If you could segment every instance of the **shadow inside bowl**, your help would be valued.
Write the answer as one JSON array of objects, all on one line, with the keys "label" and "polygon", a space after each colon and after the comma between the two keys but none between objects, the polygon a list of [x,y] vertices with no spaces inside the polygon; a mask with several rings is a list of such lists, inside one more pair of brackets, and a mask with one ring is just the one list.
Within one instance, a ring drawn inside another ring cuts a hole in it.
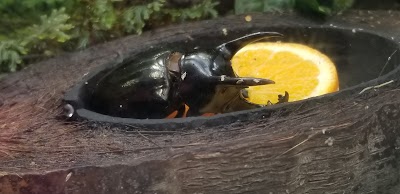
[{"label": "shadow inside bowl", "polygon": [[[350,29],[327,27],[272,27],[267,29],[259,29],[255,28],[250,31],[245,29],[226,35],[220,33],[210,34],[201,34],[194,36],[192,41],[188,41],[186,37],[176,39],[172,42],[166,41],[153,46],[152,48],[145,48],[133,55],[127,58],[121,64],[106,64],[80,83],[67,94],[65,100],[75,108],[78,117],[82,117],[86,119],[116,123],[124,123],[146,125],[161,125],[168,123],[175,126],[186,122],[201,121],[200,123],[210,118],[201,117],[169,119],[146,119],[120,118],[109,114],[101,108],[102,104],[91,103],[97,98],[94,94],[98,81],[114,68],[127,63],[134,63],[139,60],[146,57],[150,57],[160,52],[168,50],[187,52],[199,48],[206,49],[213,48],[222,43],[242,36],[253,32],[262,31],[271,31],[278,32],[284,35],[282,38],[272,39],[267,41],[277,41],[297,43],[303,44],[314,48],[327,55],[335,64],[337,68],[341,90],[375,79],[394,70],[399,67],[400,57],[399,44],[391,39],[373,33],[355,29]],[[235,119],[221,119],[225,115],[229,117],[235,114],[234,113],[217,115],[220,121],[215,122],[216,125],[226,123]]]}]

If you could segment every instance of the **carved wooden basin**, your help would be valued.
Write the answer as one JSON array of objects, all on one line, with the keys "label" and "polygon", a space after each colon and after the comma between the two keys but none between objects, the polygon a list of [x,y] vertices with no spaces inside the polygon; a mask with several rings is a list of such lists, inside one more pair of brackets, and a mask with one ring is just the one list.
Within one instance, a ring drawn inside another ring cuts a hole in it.
[{"label": "carved wooden basin", "polygon": [[[294,42],[304,44],[319,50],[331,58],[337,66],[341,91],[332,95],[340,95],[340,93],[359,92],[358,84],[364,86],[375,83],[379,80],[383,80],[388,73],[398,70],[400,60],[399,43],[390,36],[385,36],[384,32],[367,30],[359,26],[346,27],[342,25],[285,24],[277,21],[256,26],[245,26],[229,29],[228,34],[224,34],[222,28],[215,28],[207,32],[195,32],[188,37],[178,34],[174,37],[163,40],[144,48],[140,45],[132,45],[133,53],[103,65],[88,75],[70,91],[66,94],[65,101],[74,106],[75,117],[85,120],[107,124],[135,126],[158,130],[169,130],[194,127],[203,125],[208,126],[215,126],[233,123],[237,121],[254,120],[267,117],[272,113],[280,110],[283,106],[274,106],[253,110],[243,111],[211,117],[199,117],[168,119],[149,119],[119,118],[100,111],[102,104],[91,104],[96,98],[94,91],[100,79],[114,68],[131,61],[140,61],[142,57],[152,56],[157,53],[169,50],[187,52],[197,48],[211,49],[225,42],[245,35],[254,32],[272,31],[281,33],[285,36],[272,41]],[[153,39],[157,39],[157,34],[153,34]],[[114,92],[111,87],[110,92]]]},{"label": "carved wooden basin", "polygon": [[[67,54],[35,65],[15,74],[0,79],[0,193],[20,194],[31,193],[52,194],[123,193],[214,193],[399,193],[400,102],[399,61],[398,43],[400,39],[400,12],[353,11],[324,21],[315,21],[292,14],[278,14],[252,15],[252,22],[246,22],[243,15],[169,27],[145,33],[141,36],[132,36],[97,46],[81,52]],[[81,84],[95,82],[95,75],[110,66],[117,65],[121,58],[135,57],[154,48],[173,45],[180,49],[191,49],[195,46],[209,47],[250,31],[254,32],[261,30],[279,31],[285,35],[284,40],[304,43],[320,50],[332,58],[338,67],[341,85],[340,92],[302,101],[241,112],[219,115],[208,118],[199,117],[167,120],[142,120],[115,118],[102,114],[98,114],[94,108],[88,106],[86,97],[90,96],[90,88]],[[78,122],[65,120],[62,109],[66,102],[76,107]],[[226,37],[223,28],[228,32]]]}]

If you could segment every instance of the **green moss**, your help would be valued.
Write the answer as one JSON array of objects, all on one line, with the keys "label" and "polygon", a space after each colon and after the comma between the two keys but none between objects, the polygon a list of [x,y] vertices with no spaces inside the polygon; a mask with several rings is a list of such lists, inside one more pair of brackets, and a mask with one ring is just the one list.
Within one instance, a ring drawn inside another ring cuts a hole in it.
[{"label": "green moss", "polygon": [[131,34],[141,34],[143,30],[151,24],[161,24],[216,17],[218,15],[215,9],[217,3],[212,0],[206,0],[187,8],[179,8],[173,7],[164,0],[144,0],[140,1],[122,0],[23,0],[16,1],[11,0],[0,0],[0,72],[4,72],[15,71],[23,67],[30,62],[35,61],[35,57],[41,58],[51,56],[64,51],[69,51],[84,48],[90,45]]}]

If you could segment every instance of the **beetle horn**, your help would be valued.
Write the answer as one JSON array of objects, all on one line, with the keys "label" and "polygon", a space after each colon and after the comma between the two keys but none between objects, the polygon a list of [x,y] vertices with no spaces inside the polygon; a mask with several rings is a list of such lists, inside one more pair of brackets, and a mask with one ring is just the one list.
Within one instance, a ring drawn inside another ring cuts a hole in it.
[{"label": "beetle horn", "polygon": [[265,85],[270,84],[274,84],[275,82],[271,80],[267,79],[260,78],[246,77],[230,77],[223,75],[221,76],[210,76],[208,80],[212,83],[216,85],[228,85],[243,86],[245,87],[250,86]]},{"label": "beetle horn", "polygon": [[257,32],[255,33],[249,34],[245,36],[236,39],[220,45],[216,48],[219,51],[225,55],[223,56],[227,59],[231,59],[234,54],[243,47],[248,44],[259,41],[265,39],[273,38],[278,37],[282,37],[283,35],[277,32]]}]

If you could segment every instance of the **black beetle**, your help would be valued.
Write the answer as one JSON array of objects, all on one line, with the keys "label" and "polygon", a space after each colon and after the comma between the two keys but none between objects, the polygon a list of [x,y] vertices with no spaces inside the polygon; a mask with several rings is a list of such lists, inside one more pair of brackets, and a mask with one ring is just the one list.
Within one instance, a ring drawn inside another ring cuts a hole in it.
[{"label": "black beetle", "polygon": [[[190,53],[183,54],[178,52],[168,51],[149,57],[144,56],[139,59],[124,64],[109,72],[99,80],[91,101],[92,107],[101,113],[113,116],[129,118],[148,119],[156,119],[165,118],[173,112],[178,111],[176,117],[181,117],[185,111],[186,104],[189,108],[186,116],[198,116],[204,113],[223,113],[254,108],[262,106],[250,103],[245,100],[245,89],[249,86],[272,84],[272,80],[248,77],[237,77],[231,66],[230,60],[239,49],[248,44],[265,38],[281,36],[281,34],[274,32],[258,32],[230,41],[210,50],[196,50]],[[280,101],[287,101],[288,94],[280,97]]]}]

